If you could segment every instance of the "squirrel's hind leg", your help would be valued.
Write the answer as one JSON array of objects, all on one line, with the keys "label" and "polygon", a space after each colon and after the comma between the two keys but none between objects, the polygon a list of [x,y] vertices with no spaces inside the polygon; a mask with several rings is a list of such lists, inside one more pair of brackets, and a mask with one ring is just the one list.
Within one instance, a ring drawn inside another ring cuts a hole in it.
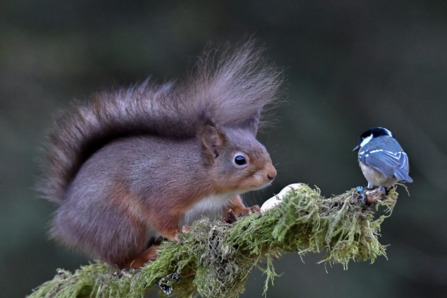
[{"label": "squirrel's hind leg", "polygon": [[[136,269],[141,268],[145,264],[150,261],[155,260],[157,257],[157,253],[156,251],[159,247],[159,245],[153,245],[148,248],[148,249],[141,253],[135,256],[132,261],[129,261],[124,264],[123,269],[132,269],[130,268]],[[182,234],[183,233],[187,233],[189,232],[191,227],[189,226],[184,225],[181,229]],[[178,231],[177,233],[174,240],[179,241],[178,236]]]},{"label": "squirrel's hind leg", "polygon": [[154,260],[157,258],[157,254],[156,250],[160,247],[157,245],[155,245],[148,248],[148,249],[132,258],[133,260],[129,261],[124,264],[123,269],[132,269],[130,268],[136,269],[140,268],[149,261]]}]

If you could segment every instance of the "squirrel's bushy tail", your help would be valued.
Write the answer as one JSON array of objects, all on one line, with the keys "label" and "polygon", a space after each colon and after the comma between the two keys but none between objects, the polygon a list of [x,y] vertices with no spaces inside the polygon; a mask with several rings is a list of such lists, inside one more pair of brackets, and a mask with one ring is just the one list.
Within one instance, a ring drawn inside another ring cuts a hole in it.
[{"label": "squirrel's bushy tail", "polygon": [[174,138],[189,138],[195,136],[205,117],[211,119],[216,125],[223,126],[247,127],[256,132],[261,112],[264,106],[275,101],[278,97],[278,90],[281,79],[277,70],[272,66],[265,63],[261,56],[261,50],[255,49],[253,40],[234,50],[226,50],[216,58],[218,51],[211,51],[200,58],[195,70],[187,80],[178,84],[169,83],[158,86],[147,81],[137,86],[108,93],[101,93],[94,96],[93,100],[85,104],[74,104],[71,109],[60,114],[56,119],[53,130],[48,137],[48,143],[42,163],[43,175],[38,188],[46,199],[56,202],[63,200],[65,190],[84,162],[96,151],[113,140],[129,136],[145,134],[161,135]]}]

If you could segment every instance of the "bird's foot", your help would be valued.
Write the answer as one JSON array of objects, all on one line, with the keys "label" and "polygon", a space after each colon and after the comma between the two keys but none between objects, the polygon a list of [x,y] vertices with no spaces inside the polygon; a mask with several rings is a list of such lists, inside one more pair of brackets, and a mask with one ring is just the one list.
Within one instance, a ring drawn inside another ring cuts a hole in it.
[{"label": "bird's foot", "polygon": [[364,191],[364,187],[360,186],[358,186],[356,187],[357,191],[359,191],[362,197],[362,200],[363,204],[366,204],[366,197]]}]

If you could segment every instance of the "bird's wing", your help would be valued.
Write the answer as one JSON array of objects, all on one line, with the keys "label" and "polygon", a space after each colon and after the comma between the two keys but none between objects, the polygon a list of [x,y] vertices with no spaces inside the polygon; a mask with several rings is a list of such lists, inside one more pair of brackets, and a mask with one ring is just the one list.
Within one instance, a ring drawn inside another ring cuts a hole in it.
[{"label": "bird's wing", "polygon": [[[397,152],[393,152],[381,149],[373,149],[375,150],[364,151],[359,156],[359,161],[360,161],[378,171],[390,178],[396,177],[400,180],[395,173],[396,169],[400,172],[408,173],[408,159],[405,153],[401,151]],[[407,170],[407,172],[404,171]]]},{"label": "bird's wing", "polygon": [[409,175],[409,160],[407,154],[404,152],[402,152],[402,153],[399,160],[400,160],[400,164],[395,170],[395,175],[398,180],[402,182],[413,182],[412,178]]}]

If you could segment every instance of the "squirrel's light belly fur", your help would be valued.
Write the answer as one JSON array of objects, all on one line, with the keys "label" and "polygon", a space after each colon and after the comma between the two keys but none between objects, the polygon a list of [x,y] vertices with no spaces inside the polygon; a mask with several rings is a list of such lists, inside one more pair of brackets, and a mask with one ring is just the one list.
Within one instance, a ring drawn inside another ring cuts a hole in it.
[{"label": "squirrel's light belly fur", "polygon": [[276,171],[266,149],[256,138],[263,107],[277,100],[280,77],[276,70],[261,59],[260,53],[250,41],[238,49],[224,52],[218,60],[214,60],[215,54],[207,54],[200,59],[194,74],[181,83],[157,85],[148,82],[125,89],[97,94],[87,104],[77,104],[57,118],[42,164],[44,174],[38,186],[43,197],[58,204],[52,223],[51,235],[65,244],[85,251],[122,268],[139,267],[153,257],[155,250],[147,246],[150,239],[159,235],[175,241],[182,227],[204,216],[213,218],[230,208],[238,216],[260,208],[249,209],[243,203],[238,194],[268,186],[276,176]]},{"label": "squirrel's light belly fur", "polygon": [[186,212],[183,217],[179,224],[179,227],[186,225],[190,225],[196,220],[206,217],[210,219],[210,220],[214,220],[217,216],[221,215],[225,207],[228,207],[230,200],[236,193],[227,193],[229,194],[212,195],[205,198],[196,203],[193,207]]}]

